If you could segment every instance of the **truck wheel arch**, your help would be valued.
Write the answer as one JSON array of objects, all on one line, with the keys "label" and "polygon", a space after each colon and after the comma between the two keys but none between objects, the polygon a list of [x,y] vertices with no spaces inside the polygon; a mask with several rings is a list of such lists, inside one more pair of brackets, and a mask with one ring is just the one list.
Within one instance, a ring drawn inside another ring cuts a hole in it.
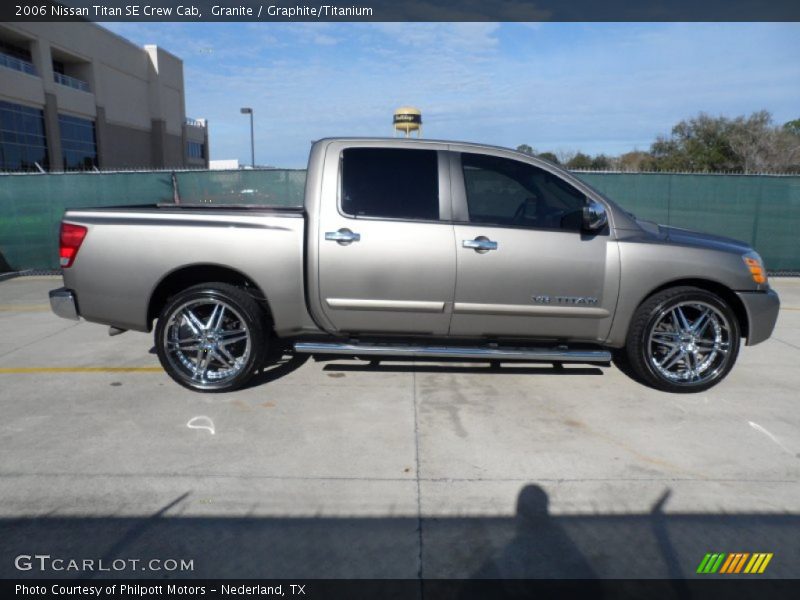
[{"label": "truck wheel arch", "polygon": [[[740,327],[741,336],[746,339],[749,334],[749,326],[747,314],[744,306],[740,299],[732,289],[721,283],[708,279],[687,278],[669,281],[651,290],[640,299],[636,306],[638,307],[650,297],[662,291],[673,287],[686,286],[691,286],[703,289],[717,295],[725,301],[732,309],[736,317]],[[627,336],[627,325],[625,333]]]},{"label": "truck wheel arch", "polygon": [[235,269],[220,265],[207,263],[180,266],[167,274],[157,283],[150,295],[147,314],[147,325],[148,331],[152,330],[153,323],[169,299],[177,293],[194,285],[213,282],[220,282],[249,289],[256,301],[263,307],[270,329],[273,323],[272,312],[266,295],[253,279]]}]

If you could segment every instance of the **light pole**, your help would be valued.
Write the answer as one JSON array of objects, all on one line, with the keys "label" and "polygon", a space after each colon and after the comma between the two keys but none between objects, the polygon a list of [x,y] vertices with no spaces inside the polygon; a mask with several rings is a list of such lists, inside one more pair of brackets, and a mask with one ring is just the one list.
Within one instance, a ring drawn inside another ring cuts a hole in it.
[{"label": "light pole", "polygon": [[251,167],[254,168],[255,167],[254,148],[254,132],[253,113],[253,109],[249,107],[244,107],[240,109],[241,114],[250,114],[250,121],[251,155]]}]

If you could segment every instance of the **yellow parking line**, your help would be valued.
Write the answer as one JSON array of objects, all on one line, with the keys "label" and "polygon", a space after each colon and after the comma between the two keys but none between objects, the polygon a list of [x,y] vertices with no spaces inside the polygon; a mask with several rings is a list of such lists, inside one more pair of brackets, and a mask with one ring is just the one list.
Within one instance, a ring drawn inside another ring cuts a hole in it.
[{"label": "yellow parking line", "polygon": [[37,281],[51,281],[63,279],[61,275],[40,275],[38,276],[21,276],[11,277],[5,280],[7,282],[14,282]]},{"label": "yellow parking line", "polygon": [[70,372],[81,373],[106,372],[159,372],[163,370],[161,367],[11,367],[9,368],[0,368],[0,374],[50,373],[66,373]]},{"label": "yellow parking line", "polygon": [[19,305],[0,305],[0,312],[33,312],[48,311],[50,310],[50,306],[46,304],[36,304],[26,305],[23,304]]},{"label": "yellow parking line", "polygon": [[781,310],[794,311],[800,311],[800,307],[781,307],[780,311]]}]

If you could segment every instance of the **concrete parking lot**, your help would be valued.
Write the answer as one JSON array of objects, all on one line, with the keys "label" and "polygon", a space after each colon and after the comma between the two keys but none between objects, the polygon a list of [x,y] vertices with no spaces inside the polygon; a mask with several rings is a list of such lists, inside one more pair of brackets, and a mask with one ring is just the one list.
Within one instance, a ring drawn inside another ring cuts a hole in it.
[{"label": "concrete parking lot", "polygon": [[784,303],[774,337],[760,346],[743,348],[733,374],[715,389],[696,395],[670,395],[639,386],[613,367],[529,365],[502,365],[383,362],[377,366],[350,360],[323,361],[287,359],[262,375],[260,384],[229,395],[197,395],[174,384],[159,368],[150,336],[132,332],[109,338],[104,326],[60,320],[48,311],[47,290],[61,285],[58,278],[18,277],[0,284],[0,577],[105,576],[110,573],[18,571],[15,556],[38,553],[66,559],[192,559],[192,571],[123,570],[115,575],[153,577],[639,577],[691,577],[706,552],[774,553],[762,577],[800,577],[800,291],[800,279],[773,279]]}]

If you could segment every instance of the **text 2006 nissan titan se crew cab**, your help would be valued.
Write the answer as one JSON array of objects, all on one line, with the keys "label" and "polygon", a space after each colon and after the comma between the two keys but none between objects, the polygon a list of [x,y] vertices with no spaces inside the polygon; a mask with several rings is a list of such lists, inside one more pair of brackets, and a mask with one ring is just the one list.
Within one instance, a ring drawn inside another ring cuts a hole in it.
[{"label": "text 2006 nissan titan se crew cab", "polygon": [[267,361],[269,345],[309,354],[377,358],[400,357],[595,363],[614,361],[640,382],[670,392],[697,392],[717,384],[733,368],[742,338],[751,346],[770,337],[780,308],[777,294],[770,289],[762,259],[743,242],[642,222],[579,179],[546,161],[501,148],[440,141],[336,138],[318,141],[311,148],[303,208],[162,206],[69,210],[62,221],[60,254],[65,286],[51,292],[51,304],[57,315],[111,325],[113,334],[128,329],[155,332],[155,344],[162,366],[177,383],[198,391],[227,391],[243,386]]}]

